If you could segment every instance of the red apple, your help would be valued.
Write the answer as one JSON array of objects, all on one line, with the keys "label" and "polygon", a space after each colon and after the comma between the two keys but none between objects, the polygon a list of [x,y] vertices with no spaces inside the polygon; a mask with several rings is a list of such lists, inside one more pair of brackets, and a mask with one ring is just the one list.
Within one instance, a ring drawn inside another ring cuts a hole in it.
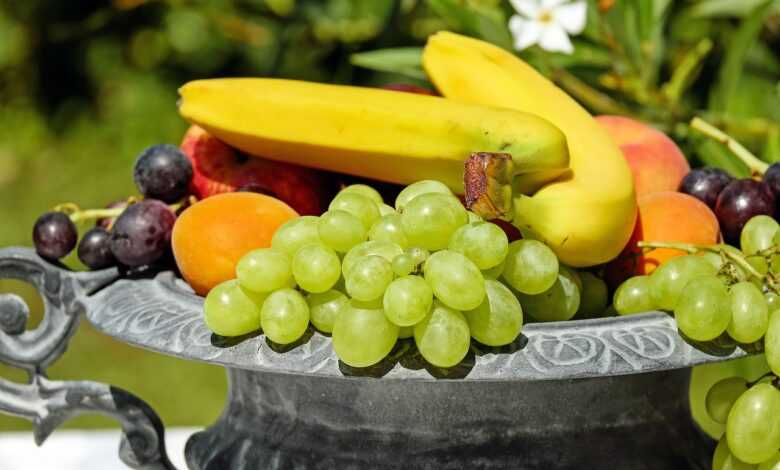
[{"label": "red apple", "polygon": [[318,215],[325,211],[330,197],[332,183],[325,174],[316,170],[280,162],[267,160],[257,157],[244,155],[219,140],[201,128],[193,125],[187,131],[181,144],[182,151],[189,157],[193,167],[193,177],[190,187],[191,193],[200,199],[222,193],[244,190],[263,193],[282,200],[302,215]]},{"label": "red apple", "polygon": [[690,171],[688,162],[676,144],[665,134],[641,122],[626,117],[603,115],[595,118],[607,131],[620,148],[630,167],[635,183],[637,198],[648,194],[667,191],[677,191],[682,178]]}]

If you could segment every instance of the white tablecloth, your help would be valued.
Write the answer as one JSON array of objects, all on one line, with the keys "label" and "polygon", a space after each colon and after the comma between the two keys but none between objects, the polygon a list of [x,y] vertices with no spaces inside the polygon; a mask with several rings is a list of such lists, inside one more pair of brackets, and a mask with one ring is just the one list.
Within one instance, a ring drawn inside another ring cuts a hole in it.
[{"label": "white tablecloth", "polygon": [[[119,460],[118,451],[120,435],[119,430],[93,431],[58,430],[39,448],[35,444],[31,433],[0,433],[0,470],[124,470],[128,468]],[[166,445],[168,454],[173,464],[180,470],[186,469],[183,453],[186,440],[197,429],[173,428],[166,430]]]}]

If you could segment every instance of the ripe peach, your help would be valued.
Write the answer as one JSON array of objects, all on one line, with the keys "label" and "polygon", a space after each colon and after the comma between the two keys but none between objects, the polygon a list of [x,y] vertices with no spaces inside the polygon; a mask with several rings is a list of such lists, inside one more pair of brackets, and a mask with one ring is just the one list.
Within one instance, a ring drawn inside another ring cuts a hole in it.
[{"label": "ripe peach", "polygon": [[690,170],[689,164],[676,144],[665,134],[641,122],[625,117],[604,115],[595,118],[607,131],[620,148],[629,165],[634,178],[637,197],[657,192],[677,190],[682,179]]},{"label": "ripe peach", "polygon": [[630,276],[651,273],[655,268],[669,259],[686,254],[682,251],[671,249],[654,249],[643,253],[636,245],[640,241],[677,242],[709,245],[719,243],[719,226],[717,218],[709,207],[694,197],[681,193],[668,191],[649,194],[638,198],[638,219],[632,236],[620,256],[606,266],[606,277],[610,286],[615,287]]},{"label": "ripe peach", "polygon": [[199,295],[206,295],[211,288],[224,281],[235,278],[235,267],[240,258],[249,251],[258,248],[269,247],[272,236],[279,226],[298,215],[295,211],[282,201],[266,195],[246,192],[220,194],[204,199],[189,207],[179,216],[174,226],[172,236],[172,246],[177,265],[183,277]]}]

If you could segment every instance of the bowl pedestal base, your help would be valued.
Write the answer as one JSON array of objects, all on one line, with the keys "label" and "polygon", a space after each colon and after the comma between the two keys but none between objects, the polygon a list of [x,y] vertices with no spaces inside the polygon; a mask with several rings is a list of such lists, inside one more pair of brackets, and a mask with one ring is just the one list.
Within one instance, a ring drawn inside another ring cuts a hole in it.
[{"label": "bowl pedestal base", "polygon": [[441,380],[437,381],[391,380],[357,377],[350,379],[228,369],[230,388],[227,406],[219,420],[210,428],[191,437],[186,448],[187,464],[194,470],[253,469],[437,469],[596,469],[631,470],[708,469],[714,443],[692,423],[688,402],[689,369],[596,378],[529,382]]}]

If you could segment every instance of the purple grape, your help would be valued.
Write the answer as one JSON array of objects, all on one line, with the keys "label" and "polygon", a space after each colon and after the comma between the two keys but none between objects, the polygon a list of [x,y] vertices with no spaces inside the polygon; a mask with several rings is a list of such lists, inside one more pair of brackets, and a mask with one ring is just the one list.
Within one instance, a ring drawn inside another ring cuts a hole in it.
[{"label": "purple grape", "polygon": [[110,233],[105,229],[101,227],[94,227],[85,233],[78,245],[77,253],[80,260],[88,267],[94,270],[106,268],[116,264],[116,260],[110,249]]},{"label": "purple grape", "polygon": [[37,253],[42,257],[54,260],[60,259],[70,253],[76,245],[78,237],[78,232],[76,227],[67,214],[60,212],[46,212],[37,219],[33,228],[33,241]]},{"label": "purple grape", "polygon": [[683,193],[690,195],[700,200],[714,210],[716,204],[718,195],[734,178],[724,171],[717,168],[699,168],[691,171],[684,177],[678,190]]},{"label": "purple grape", "polygon": [[119,262],[126,266],[133,267],[151,264],[160,258],[170,246],[171,235],[176,216],[162,201],[149,199],[130,205],[116,220],[111,231],[110,244],[111,252]]},{"label": "purple grape", "polygon": [[780,195],[780,163],[774,163],[768,167],[763,176],[763,180],[769,187],[772,192],[776,198]]},{"label": "purple grape", "polygon": [[178,147],[168,144],[150,146],[137,158],[134,168],[134,180],[139,190],[146,198],[157,199],[167,203],[176,202],[186,195],[193,175],[193,168],[188,158]]},{"label": "purple grape", "polygon": [[[95,223],[96,226],[109,230],[116,219],[116,217],[105,217],[103,218],[98,218]],[[124,209],[129,205],[126,199],[116,200],[118,201],[113,202],[106,206],[107,209],[115,209],[119,208]]]},{"label": "purple grape", "polygon": [[735,246],[739,246],[741,230],[750,218],[757,215],[773,215],[775,211],[775,198],[770,189],[765,183],[750,179],[740,179],[730,183],[723,189],[718,197],[715,209],[715,213],[720,224],[721,231],[726,242]]}]

